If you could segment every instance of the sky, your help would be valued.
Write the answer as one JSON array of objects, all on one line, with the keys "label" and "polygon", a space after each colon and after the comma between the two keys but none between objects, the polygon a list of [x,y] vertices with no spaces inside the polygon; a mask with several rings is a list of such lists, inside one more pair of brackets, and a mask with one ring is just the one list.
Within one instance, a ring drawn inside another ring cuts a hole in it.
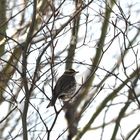
[{"label": "sky", "polygon": [[[95,54],[97,46],[97,41],[101,33],[101,26],[104,18],[98,15],[100,11],[104,16],[104,9],[101,8],[105,5],[99,1],[95,1],[95,3],[91,4],[89,8],[85,10],[82,14],[81,21],[81,25],[79,31],[79,37],[78,42],[75,59],[76,62],[81,62],[91,64],[91,60]],[[137,30],[133,26],[139,26],[140,17],[138,15],[140,4],[140,0],[121,0],[120,3],[122,9],[126,15],[126,19],[128,15],[129,20],[132,25],[128,30],[128,37],[130,41],[135,34]],[[122,81],[115,81],[113,76],[107,80],[105,85],[105,89],[101,92],[89,107],[83,114],[83,116],[79,123],[79,131],[82,128],[96,110],[96,109],[103,99],[111,92],[113,87],[119,85]],[[100,65],[100,67],[109,70],[115,65],[117,61],[121,56],[121,48],[123,51],[124,47],[123,36],[121,35],[116,39],[115,39],[109,48],[104,55]],[[31,98],[31,103],[38,109],[48,126],[53,122],[52,116],[51,116],[54,112],[53,108],[46,109],[46,107],[49,102],[45,99],[39,100],[42,96],[36,88],[35,92],[36,94],[36,98]],[[139,111],[137,111],[132,115],[131,115],[126,119],[122,120],[121,125],[120,134],[124,135],[134,126],[139,125]],[[105,109],[99,116],[97,120],[92,124],[93,130],[89,131],[83,136],[81,140],[85,140],[90,139],[96,137],[96,140],[100,140],[101,134],[101,128],[96,131],[93,129],[100,126],[103,120],[103,119]],[[125,66],[128,67],[127,72],[129,75],[135,69],[136,65],[132,63],[136,62],[135,52],[138,51],[138,61],[140,58],[139,52],[140,54],[139,44],[134,48],[134,50],[129,52],[125,58]],[[57,46],[55,50],[56,54],[65,48],[69,46],[71,32],[67,32],[71,26],[68,26],[63,33],[65,33],[62,37],[54,41],[54,45],[57,41]],[[64,112],[61,112],[59,116],[55,126],[52,132],[51,140],[55,140],[66,126],[67,125],[66,120],[62,119],[64,116]],[[56,22],[55,27],[56,29],[61,27],[62,23],[66,21],[73,12],[73,1],[67,1],[61,10],[62,10],[63,14],[69,16],[62,20],[61,18]],[[29,58],[29,63],[28,67],[33,73],[37,57],[40,53],[39,47],[41,46],[45,47],[43,39],[43,41],[33,46],[38,49],[30,54]],[[76,63],[72,66],[80,72],[76,76],[77,84],[78,86],[82,84],[82,80],[84,79],[87,72],[89,66],[81,65],[80,66]],[[117,24],[120,29],[124,30],[126,25],[124,21],[120,15],[120,10],[115,6],[113,10],[116,12],[111,15],[110,22],[116,22],[116,17],[118,15]],[[8,35],[11,36],[15,33],[17,29],[22,28],[19,26],[19,20],[21,17],[20,13],[9,25],[7,32]],[[117,115],[119,111],[122,106],[119,104],[108,111],[106,119],[107,122]],[[107,37],[105,43],[105,50],[108,46],[108,44],[114,34],[114,29],[112,25],[109,25]],[[115,104],[126,101],[125,92],[127,91],[127,87],[122,90],[122,95],[115,99],[113,102]],[[100,69],[96,73],[96,77],[94,81],[96,84],[100,82],[100,78],[101,78],[107,73]],[[54,68],[57,70],[57,76],[55,80],[57,80],[59,76],[63,74],[65,67],[64,65],[59,65]],[[30,107],[28,116],[30,116],[28,120],[34,122],[36,118],[34,116],[37,112]],[[103,135],[104,136],[103,140],[108,140],[111,135],[107,130],[111,130],[113,125],[109,125],[111,126],[107,126]],[[117,73],[120,78],[124,80],[126,77],[123,70],[123,66],[121,66]],[[21,42],[25,40],[27,33],[16,36],[17,40]],[[27,10],[27,14],[26,16],[27,24],[30,19],[30,15],[32,11],[30,6]],[[20,5],[20,1],[17,1],[18,8],[13,10],[13,15],[18,13],[20,8],[22,8],[22,5]],[[136,103],[132,103],[128,110],[128,113],[132,111],[137,108]],[[86,18],[86,11],[90,14],[88,18],[89,23],[86,29],[84,22],[85,23]],[[43,82],[48,77],[44,75],[39,81],[40,87],[43,86]],[[44,126],[39,122],[36,124],[30,124],[30,128],[35,125],[38,129]],[[51,98],[51,89],[47,87],[44,92]],[[12,135],[17,132],[21,132],[21,122],[16,128]],[[51,56],[49,49],[41,61],[45,61],[47,57]],[[39,135],[43,137],[47,137],[45,129],[43,134],[43,131],[38,132]],[[19,109],[22,111],[24,102],[20,103],[17,103]],[[61,61],[66,57],[67,53],[65,52],[60,56]],[[61,108],[61,101],[57,100],[57,109]],[[9,105],[5,101],[0,107],[1,109]],[[0,113],[1,118],[8,113],[5,111]],[[21,113],[17,113],[13,121],[16,122],[16,120]],[[49,67],[46,66],[41,72],[45,72]],[[23,97],[23,95],[20,95],[17,100],[20,101]],[[43,32],[38,35],[40,38],[44,36]],[[122,135],[118,135],[118,140],[122,139]],[[85,41],[85,45],[83,45],[84,37],[87,37]],[[13,1],[11,1],[10,4],[12,8]],[[135,43],[135,44],[139,43],[139,39]],[[128,39],[125,44],[128,45]],[[7,128],[8,132],[10,131],[10,128]],[[130,11],[128,7],[132,7]],[[130,125],[126,125],[128,121]],[[87,33],[86,35],[85,32],[87,28]],[[60,61],[60,60],[59,59],[55,62]],[[63,136],[65,138],[67,134]],[[115,33],[117,34],[117,29]],[[138,138],[135,140],[139,140]],[[50,26],[51,29],[51,23]],[[122,46],[122,48],[119,47]],[[139,93],[139,87],[138,90]]]}]

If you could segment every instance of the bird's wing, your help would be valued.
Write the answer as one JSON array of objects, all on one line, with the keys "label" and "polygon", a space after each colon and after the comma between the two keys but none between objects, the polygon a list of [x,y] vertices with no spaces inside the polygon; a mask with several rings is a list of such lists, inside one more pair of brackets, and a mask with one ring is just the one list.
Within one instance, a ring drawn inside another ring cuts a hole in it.
[{"label": "bird's wing", "polygon": [[75,85],[75,78],[73,77],[61,76],[58,80],[55,86],[54,91],[54,96],[58,97],[61,92],[66,92],[67,90]]}]

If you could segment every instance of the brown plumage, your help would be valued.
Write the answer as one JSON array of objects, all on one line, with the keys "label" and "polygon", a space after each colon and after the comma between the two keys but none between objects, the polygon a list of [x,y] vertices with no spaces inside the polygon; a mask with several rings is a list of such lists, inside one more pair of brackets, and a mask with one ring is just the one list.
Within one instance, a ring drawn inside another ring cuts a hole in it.
[{"label": "brown plumage", "polygon": [[55,86],[53,91],[52,98],[48,106],[48,107],[50,106],[54,106],[57,99],[58,98],[64,100],[62,101],[67,101],[72,97],[75,92],[76,88],[76,85],[75,74],[79,72],[76,72],[76,71],[72,69],[69,69],[65,71],[63,75],[59,78]]}]

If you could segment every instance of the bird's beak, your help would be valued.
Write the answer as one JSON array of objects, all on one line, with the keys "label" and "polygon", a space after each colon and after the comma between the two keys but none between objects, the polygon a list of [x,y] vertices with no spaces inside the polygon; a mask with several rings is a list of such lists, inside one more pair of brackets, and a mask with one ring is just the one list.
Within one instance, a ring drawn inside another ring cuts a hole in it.
[{"label": "bird's beak", "polygon": [[79,73],[79,71],[75,71],[75,73]]}]

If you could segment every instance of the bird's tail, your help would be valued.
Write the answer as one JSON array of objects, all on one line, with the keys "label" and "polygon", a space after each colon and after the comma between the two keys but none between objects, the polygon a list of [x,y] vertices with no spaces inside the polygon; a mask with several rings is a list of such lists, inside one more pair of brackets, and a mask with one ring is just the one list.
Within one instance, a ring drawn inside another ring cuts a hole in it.
[{"label": "bird's tail", "polygon": [[50,106],[54,106],[57,98],[56,98],[53,96],[50,102],[47,107],[48,109]]}]

